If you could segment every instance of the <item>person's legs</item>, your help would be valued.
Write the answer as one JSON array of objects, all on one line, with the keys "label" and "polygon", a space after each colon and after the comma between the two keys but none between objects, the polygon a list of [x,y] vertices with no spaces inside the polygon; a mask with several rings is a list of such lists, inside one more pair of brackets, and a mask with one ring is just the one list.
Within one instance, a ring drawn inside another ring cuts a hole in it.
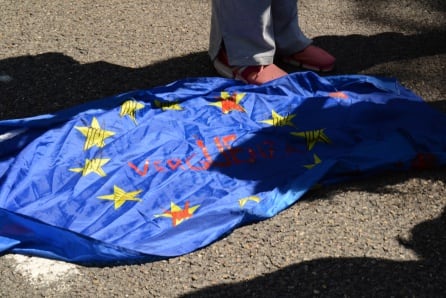
[{"label": "person's legs", "polygon": [[274,30],[271,16],[271,0],[213,0],[212,5],[212,18],[209,54],[218,73],[225,77],[235,78],[243,81],[247,83],[261,84],[278,78],[288,74],[273,63],[275,52]]},{"label": "person's legs", "polygon": [[312,40],[306,37],[299,27],[298,21],[297,0],[272,0],[271,5],[271,12],[273,21],[275,41],[278,55],[283,56],[288,56],[303,50],[311,44]]},{"label": "person's legs", "polygon": [[298,23],[298,17],[297,0],[271,0],[273,4],[271,8],[276,46],[276,51],[283,61],[290,64],[317,71],[329,71],[333,69],[335,61],[334,57],[324,50],[311,44],[313,42],[305,36],[301,30]]},{"label": "person's legs", "polygon": [[212,60],[216,58],[221,47],[224,43],[230,65],[242,66],[263,65],[272,64],[275,52],[274,31],[272,26],[271,13],[271,0],[213,0],[212,5],[212,17],[209,54]]}]

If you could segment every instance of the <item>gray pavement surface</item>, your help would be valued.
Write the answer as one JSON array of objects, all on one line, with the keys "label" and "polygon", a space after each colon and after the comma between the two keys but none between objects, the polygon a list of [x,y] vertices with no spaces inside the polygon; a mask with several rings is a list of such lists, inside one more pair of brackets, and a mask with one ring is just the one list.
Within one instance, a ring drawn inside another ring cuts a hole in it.
[{"label": "gray pavement surface", "polygon": [[[446,169],[442,169],[405,173],[388,173],[365,180],[338,185],[310,193],[296,204],[272,219],[238,229],[222,240],[191,254],[159,262],[108,267],[87,267],[12,255],[0,256],[0,297],[334,297],[446,297]],[[0,0],[0,119],[16,118],[48,113],[95,99],[135,89],[154,87],[187,77],[216,76],[206,54],[209,32],[210,0],[137,0],[133,1],[53,0]],[[421,96],[436,108],[446,111],[446,2],[442,0],[406,0],[396,1],[374,0],[300,0],[300,23],[304,32],[318,44],[331,51],[338,59],[337,69],[332,74],[367,74],[398,78],[402,84]]]}]

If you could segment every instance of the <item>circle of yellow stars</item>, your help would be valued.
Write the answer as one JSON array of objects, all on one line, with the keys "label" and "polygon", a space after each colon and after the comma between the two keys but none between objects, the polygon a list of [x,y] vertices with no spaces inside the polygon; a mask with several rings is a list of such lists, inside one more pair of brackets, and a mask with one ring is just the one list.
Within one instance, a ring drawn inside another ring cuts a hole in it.
[{"label": "circle of yellow stars", "polygon": [[[74,127],[86,137],[83,149],[87,150],[95,146],[99,148],[104,148],[106,140],[116,134],[112,131],[103,129],[96,117],[93,117],[90,126]],[[172,219],[172,225],[175,226],[192,217],[200,205],[191,206],[188,200],[182,208],[172,202],[169,210],[154,216],[157,217],[166,217]],[[240,104],[246,94],[242,93],[231,93],[223,91],[220,95],[219,101],[210,105],[220,107],[222,112],[226,114],[232,111],[246,112],[244,108]],[[142,201],[138,196],[143,190],[130,191],[128,192],[116,185],[114,185],[112,194],[100,196],[97,199],[114,201],[114,209],[119,209],[126,201],[133,201],[137,202]],[[86,159],[83,167],[75,168],[71,168],[70,171],[80,173],[84,176],[94,173],[102,177],[106,176],[103,166],[111,160],[103,157],[94,159]],[[306,138],[307,148],[310,152],[317,142],[331,143],[329,139],[326,135],[323,128],[318,130],[299,132],[292,132],[291,135]],[[293,120],[296,116],[295,114],[281,115],[272,109],[271,114],[271,118],[260,122],[277,127],[286,126],[295,127]],[[120,117],[128,116],[137,125],[136,112],[144,108],[144,105],[134,100],[127,100],[121,106]],[[176,102],[160,102],[156,101],[155,105],[164,111],[169,110],[182,110],[181,106]],[[250,196],[238,200],[240,207],[244,208],[247,203],[251,201],[258,204],[261,200],[259,196]],[[314,164],[309,164],[303,166],[310,169],[323,161],[315,154],[313,154]]]}]

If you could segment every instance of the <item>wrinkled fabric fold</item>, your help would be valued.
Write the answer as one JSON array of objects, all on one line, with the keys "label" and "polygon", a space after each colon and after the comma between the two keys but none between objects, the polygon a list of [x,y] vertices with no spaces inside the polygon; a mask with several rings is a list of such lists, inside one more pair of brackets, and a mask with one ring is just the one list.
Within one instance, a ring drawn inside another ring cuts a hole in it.
[{"label": "wrinkled fabric fold", "polygon": [[150,261],[186,254],[211,244],[240,226],[272,217],[296,202],[312,188],[370,176],[381,172],[416,170],[444,166],[446,159],[446,117],[393,79],[356,75],[321,77],[310,71],[292,74],[261,86],[245,85],[233,80],[218,78],[191,78],[147,90],[137,90],[102,99],[49,115],[0,121],[0,252],[29,254],[78,263],[107,263],[119,261]]}]

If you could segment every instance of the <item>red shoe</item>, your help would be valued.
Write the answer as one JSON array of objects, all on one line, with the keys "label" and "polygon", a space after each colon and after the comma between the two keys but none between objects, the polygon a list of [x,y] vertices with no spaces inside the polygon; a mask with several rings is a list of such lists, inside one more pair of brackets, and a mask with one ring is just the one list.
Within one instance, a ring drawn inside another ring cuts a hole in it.
[{"label": "red shoe", "polygon": [[252,84],[259,85],[287,75],[287,73],[283,70],[274,64],[267,65],[245,66],[237,67],[231,66],[230,67],[226,53],[222,48],[213,63],[215,68],[218,73],[224,77],[229,78],[233,78],[244,82],[248,84]]},{"label": "red shoe", "polygon": [[324,50],[320,48],[313,45],[309,45],[305,49],[290,56],[281,59],[286,63],[299,67],[305,68],[310,70],[317,71],[325,72],[333,70],[335,63],[335,58],[330,54]]}]

